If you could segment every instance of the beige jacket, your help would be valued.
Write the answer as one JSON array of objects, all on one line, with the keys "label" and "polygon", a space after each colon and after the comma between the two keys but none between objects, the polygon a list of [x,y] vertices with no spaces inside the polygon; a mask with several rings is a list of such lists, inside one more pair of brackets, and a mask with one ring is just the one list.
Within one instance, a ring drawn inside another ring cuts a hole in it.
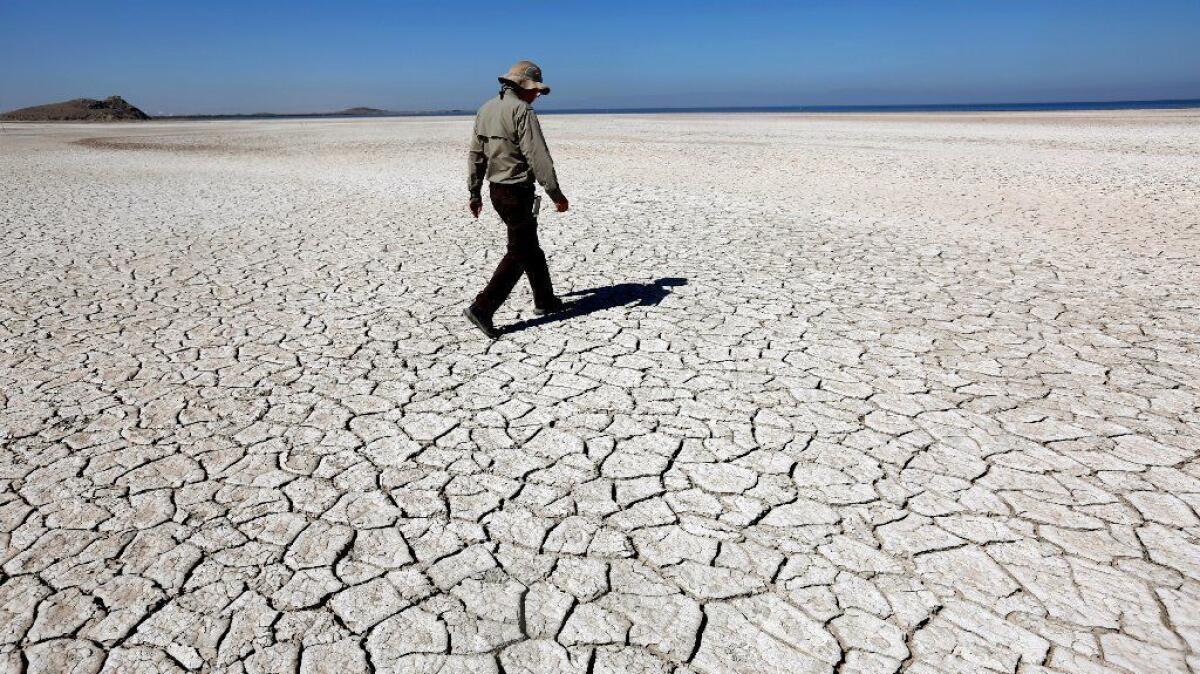
[{"label": "beige jacket", "polygon": [[517,97],[513,91],[506,91],[488,101],[477,111],[468,157],[468,186],[472,200],[480,199],[483,178],[493,183],[514,184],[537,180],[554,201],[562,196],[552,159],[535,112],[531,106]]}]

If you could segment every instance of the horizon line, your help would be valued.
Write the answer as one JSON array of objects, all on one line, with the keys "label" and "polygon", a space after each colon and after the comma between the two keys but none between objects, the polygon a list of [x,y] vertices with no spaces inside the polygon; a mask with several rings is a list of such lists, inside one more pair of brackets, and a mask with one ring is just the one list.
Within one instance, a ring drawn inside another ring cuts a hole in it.
[{"label": "horizon line", "polygon": [[[666,106],[541,108],[537,111],[546,114],[650,112],[769,111],[792,112],[812,111],[819,112],[844,110],[850,111],[902,109],[985,111],[997,109],[1032,106],[1116,106],[1127,107],[1140,104],[1155,107],[1200,107],[1200,97],[1177,98],[1060,100],[983,101],[961,103],[930,102],[840,104],[792,104],[737,106]],[[241,117],[320,117],[447,116],[474,114],[473,108],[385,109],[366,106],[353,106],[341,110],[322,112],[270,112],[176,113],[151,115],[153,119]],[[357,113],[347,112],[357,108],[380,111],[376,113]]]}]

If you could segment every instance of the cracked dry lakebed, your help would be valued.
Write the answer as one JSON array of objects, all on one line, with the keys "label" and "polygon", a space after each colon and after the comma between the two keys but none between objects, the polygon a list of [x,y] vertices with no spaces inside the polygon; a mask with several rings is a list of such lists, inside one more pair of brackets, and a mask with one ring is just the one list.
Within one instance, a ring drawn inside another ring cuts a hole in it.
[{"label": "cracked dry lakebed", "polygon": [[0,149],[0,671],[18,673],[558,673],[1169,673],[1200,667],[1200,111],[990,114],[545,116],[542,120],[573,210],[540,218],[557,291],[578,301],[567,315],[536,317],[524,283],[496,317],[507,333],[490,343],[460,315],[503,252],[503,228],[489,205],[478,222],[468,217],[465,178],[469,118],[4,125]]}]

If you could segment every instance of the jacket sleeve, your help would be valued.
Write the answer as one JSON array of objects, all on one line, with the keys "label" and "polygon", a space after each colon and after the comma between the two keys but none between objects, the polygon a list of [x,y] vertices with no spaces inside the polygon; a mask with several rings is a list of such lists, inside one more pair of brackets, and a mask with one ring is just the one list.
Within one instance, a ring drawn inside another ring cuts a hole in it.
[{"label": "jacket sleeve", "polygon": [[517,133],[520,149],[525,156],[537,182],[541,184],[551,198],[558,201],[562,196],[552,158],[549,151],[536,114],[531,108],[526,108],[518,113],[516,120]]},{"label": "jacket sleeve", "polygon": [[476,126],[473,130],[468,155],[468,185],[471,201],[481,200],[481,194],[482,184],[486,173],[488,161]]}]

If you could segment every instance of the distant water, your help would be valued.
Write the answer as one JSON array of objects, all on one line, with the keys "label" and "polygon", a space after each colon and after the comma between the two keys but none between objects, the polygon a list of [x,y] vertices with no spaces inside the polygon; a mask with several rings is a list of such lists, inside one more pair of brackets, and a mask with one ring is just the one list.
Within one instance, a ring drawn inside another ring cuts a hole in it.
[{"label": "distant water", "polygon": [[1002,111],[1089,111],[1148,109],[1177,109],[1200,108],[1200,99],[1173,99],[1165,100],[1034,103],[928,104],[896,105],[829,105],[738,107],[694,107],[610,108],[546,110],[538,110],[542,114],[644,114],[667,113],[778,113],[799,112],[822,113],[895,112],[979,112]]},{"label": "distant water", "polygon": [[[828,105],[737,107],[674,107],[539,109],[539,114],[642,114],[715,113],[830,113],[947,112],[1115,110],[1148,109],[1181,109],[1200,108],[1200,99],[1172,99],[1164,100],[1037,103],[928,104],[896,105]],[[440,110],[436,111],[390,111],[365,115],[338,113],[312,113],[306,114],[270,113],[216,115],[172,115],[153,117],[159,121],[258,120],[279,119],[335,119],[428,116],[471,116],[475,111],[463,110]]]}]

